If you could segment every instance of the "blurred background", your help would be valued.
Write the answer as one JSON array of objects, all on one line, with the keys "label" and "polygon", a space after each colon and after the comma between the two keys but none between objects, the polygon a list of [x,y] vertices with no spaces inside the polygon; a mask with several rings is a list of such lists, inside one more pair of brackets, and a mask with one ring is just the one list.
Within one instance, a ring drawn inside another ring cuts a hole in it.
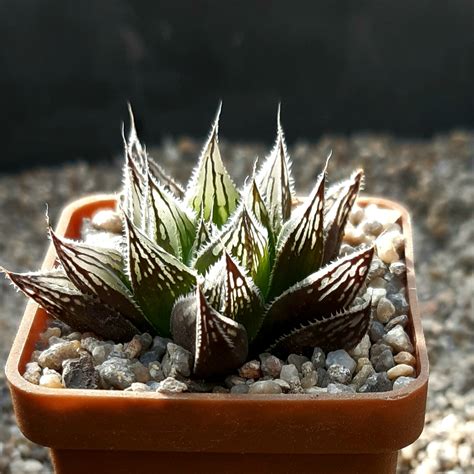
[{"label": "blurred background", "polygon": [[364,130],[389,132],[408,137],[425,137],[457,127],[472,127],[474,120],[474,53],[474,2],[470,0],[434,0],[404,1],[374,0],[326,2],[304,1],[290,5],[284,1],[219,2],[214,0],[175,1],[85,0],[0,0],[0,69],[2,168],[6,170],[41,163],[55,163],[80,157],[90,160],[112,156],[121,149],[120,124],[126,116],[126,101],[133,103],[141,135],[147,144],[159,143],[164,136],[203,136],[220,97],[224,100],[223,134],[229,139],[271,142],[273,137],[275,108],[279,99],[283,102],[287,135],[291,142],[299,138],[314,139],[329,131],[345,133]]},{"label": "blurred background", "polygon": [[[139,135],[155,158],[183,183],[187,180],[221,98],[224,103],[220,129],[222,158],[240,185],[255,156],[265,156],[274,137],[277,103],[283,103],[283,119],[297,187],[302,195],[309,189],[329,150],[333,151],[329,172],[331,182],[347,176],[356,165],[365,167],[367,193],[398,200],[409,208],[413,218],[418,292],[431,365],[430,387],[425,430],[418,441],[404,449],[399,457],[399,474],[473,473],[474,419],[474,87],[474,4],[472,0],[391,1],[385,0],[288,2],[256,0],[251,2],[115,0],[0,0],[0,259],[0,264],[17,272],[38,269],[48,244],[44,214],[46,201],[53,223],[66,202],[89,193],[117,191],[121,182],[122,122],[128,123],[127,100],[133,104]],[[44,474],[52,471],[46,449],[27,441],[17,429],[3,369],[0,373],[0,474]],[[0,367],[4,365],[26,301],[0,277]]]}]

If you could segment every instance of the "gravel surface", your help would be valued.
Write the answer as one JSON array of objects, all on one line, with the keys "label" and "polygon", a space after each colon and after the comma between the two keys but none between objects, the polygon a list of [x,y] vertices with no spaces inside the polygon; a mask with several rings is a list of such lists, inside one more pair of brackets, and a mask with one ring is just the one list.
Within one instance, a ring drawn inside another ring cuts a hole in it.
[{"label": "gravel surface", "polygon": [[[329,150],[334,150],[329,172],[331,179],[341,179],[357,166],[363,166],[366,172],[366,192],[398,200],[410,207],[414,221],[417,282],[431,365],[430,389],[425,430],[418,441],[403,450],[399,460],[399,473],[472,473],[474,434],[474,321],[473,308],[474,222],[472,208],[474,201],[474,133],[454,132],[428,141],[404,141],[385,136],[358,135],[350,138],[326,137],[315,144],[299,143],[290,148],[297,188],[303,195],[309,188]],[[88,164],[78,162],[61,168],[37,169],[13,175],[0,175],[0,263],[18,271],[36,269],[40,264],[47,245],[44,211],[46,201],[54,223],[64,202],[91,192],[115,191],[120,185],[119,164],[106,163]],[[46,450],[26,440],[16,426],[2,370],[0,374],[0,473],[48,473],[51,469]],[[0,364],[4,364],[25,303],[25,298],[11,289],[3,278],[0,282]],[[187,180],[200,145],[186,138],[174,143],[170,142],[150,152],[181,181]],[[222,154],[231,172],[237,179],[249,173],[254,156],[265,156],[266,146],[222,143]],[[279,391],[273,384],[269,389]]]}]

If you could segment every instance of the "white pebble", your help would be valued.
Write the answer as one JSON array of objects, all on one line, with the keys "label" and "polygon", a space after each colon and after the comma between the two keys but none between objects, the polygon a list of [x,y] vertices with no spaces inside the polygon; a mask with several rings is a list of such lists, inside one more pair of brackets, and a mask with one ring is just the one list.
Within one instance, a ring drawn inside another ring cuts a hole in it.
[{"label": "white pebble", "polygon": [[409,365],[405,364],[398,364],[393,367],[387,371],[387,375],[390,380],[394,380],[402,376],[406,377],[410,377],[413,376],[415,372],[413,367]]},{"label": "white pebble", "polygon": [[388,344],[397,352],[403,351],[413,353],[413,346],[408,335],[401,326],[397,325],[386,334],[383,337],[384,341]]},{"label": "white pebble", "polygon": [[385,232],[376,239],[375,243],[378,257],[386,264],[390,264],[401,259],[397,251],[395,244],[395,234],[390,232]]},{"label": "white pebble", "polygon": [[99,230],[119,234],[122,232],[122,221],[120,216],[116,211],[111,210],[103,209],[105,210],[100,210],[93,215],[91,222],[92,226]]},{"label": "white pebble", "polygon": [[39,385],[44,387],[53,388],[64,388],[61,378],[60,374],[54,370],[49,369],[45,368],[44,372],[39,381]]}]

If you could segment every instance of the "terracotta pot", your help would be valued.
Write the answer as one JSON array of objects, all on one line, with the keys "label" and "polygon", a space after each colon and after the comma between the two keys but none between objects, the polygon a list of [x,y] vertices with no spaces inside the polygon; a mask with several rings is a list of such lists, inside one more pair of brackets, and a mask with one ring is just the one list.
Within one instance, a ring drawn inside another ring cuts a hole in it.
[{"label": "terracotta pot", "polygon": [[[383,199],[363,198],[358,201],[362,206],[371,203],[401,211],[401,223],[406,240],[407,292],[410,308],[409,330],[416,347],[417,379],[405,388],[383,393],[328,395],[262,395],[190,394],[170,395],[106,390],[50,389],[31,384],[21,376],[46,322],[45,312],[32,302],[28,304],[6,366],[6,371],[19,427],[26,437],[39,444],[50,447],[56,472],[69,474],[89,472],[113,473],[156,472],[170,469],[179,473],[249,472],[270,473],[395,473],[398,450],[416,440],[423,429],[428,380],[428,360],[417,301],[413,263],[413,251],[410,220],[407,211],[395,203]],[[57,229],[59,233],[74,238],[78,237],[82,219],[90,216],[99,208],[115,206],[112,196],[93,196],[74,202],[63,210]],[[43,265],[44,269],[51,268],[55,260],[54,250],[50,247]]]}]

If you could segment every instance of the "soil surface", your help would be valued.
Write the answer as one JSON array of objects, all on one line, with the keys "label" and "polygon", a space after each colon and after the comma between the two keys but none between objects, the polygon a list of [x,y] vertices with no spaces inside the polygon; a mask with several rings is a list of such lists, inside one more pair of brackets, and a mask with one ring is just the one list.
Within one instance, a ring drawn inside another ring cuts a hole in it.
[{"label": "soil surface", "polygon": [[[474,259],[474,133],[457,132],[423,141],[401,140],[387,136],[357,135],[349,137],[326,136],[316,143],[299,143],[289,149],[294,163],[293,170],[298,193],[304,194],[317,176],[329,151],[334,150],[328,173],[331,181],[341,179],[361,165],[366,171],[366,193],[398,200],[409,208],[413,216],[418,291],[431,364],[430,388],[425,430],[418,441],[403,450],[399,458],[399,473],[469,473],[474,472],[472,447],[474,443],[474,318],[472,300],[474,285],[473,273]],[[43,168],[12,175],[0,175],[0,263],[7,268],[18,271],[37,270],[48,244],[44,214],[46,202],[54,224],[64,203],[89,193],[115,191],[120,187],[120,159],[115,163],[86,164],[79,161],[57,168]],[[33,444],[23,437],[16,426],[3,370],[0,374],[0,472],[11,474],[51,472],[51,468],[46,449]],[[25,304],[25,298],[10,288],[6,280],[0,279],[0,366],[4,365]],[[151,150],[151,154],[179,180],[186,182],[201,145],[187,138]],[[266,146],[251,144],[231,144],[222,142],[221,155],[238,184],[249,173],[255,156],[263,158],[268,150]]]}]

